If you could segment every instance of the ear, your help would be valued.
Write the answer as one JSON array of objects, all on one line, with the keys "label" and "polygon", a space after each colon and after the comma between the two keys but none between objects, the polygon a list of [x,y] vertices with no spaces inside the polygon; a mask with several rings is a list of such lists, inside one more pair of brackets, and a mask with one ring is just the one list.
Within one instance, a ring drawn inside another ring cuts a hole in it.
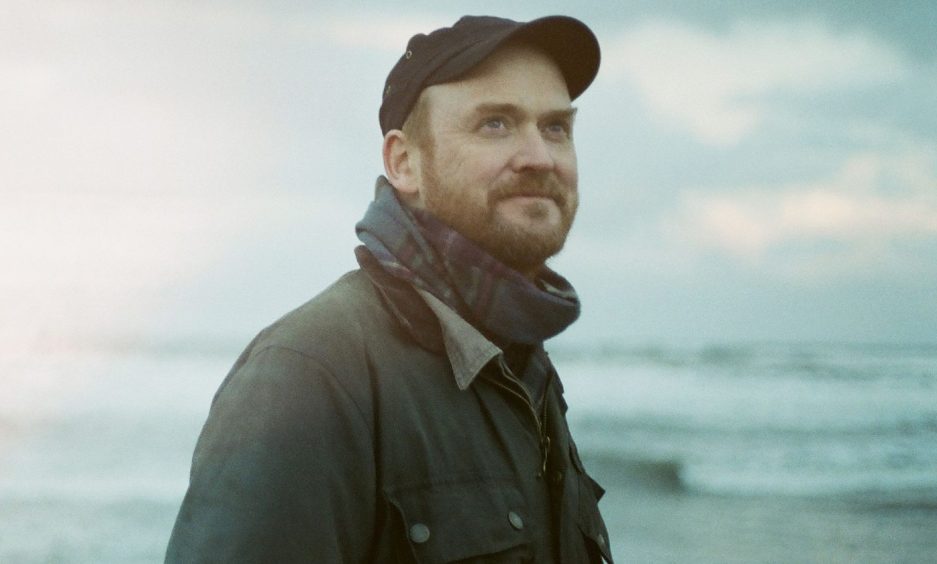
[{"label": "ear", "polygon": [[410,142],[401,130],[395,129],[388,132],[384,138],[382,150],[385,173],[389,181],[406,200],[418,196],[420,183],[419,174],[419,154],[417,148]]}]

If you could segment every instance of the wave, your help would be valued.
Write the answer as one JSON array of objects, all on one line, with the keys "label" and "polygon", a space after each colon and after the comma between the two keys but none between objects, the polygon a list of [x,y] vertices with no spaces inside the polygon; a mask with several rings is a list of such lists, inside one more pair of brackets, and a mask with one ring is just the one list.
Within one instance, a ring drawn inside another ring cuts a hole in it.
[{"label": "wave", "polygon": [[222,356],[235,359],[248,343],[252,335],[208,335],[204,334],[186,335],[112,334],[93,334],[91,335],[70,335],[42,336],[35,338],[28,349],[35,354],[46,356],[53,354],[67,355],[85,353],[94,353],[112,355],[142,355],[155,358],[166,357],[189,357]]},{"label": "wave", "polygon": [[607,449],[580,449],[584,463],[593,475],[601,477],[603,487],[655,494],[756,498],[762,497],[825,500],[837,500],[877,510],[898,509],[910,509],[924,511],[937,511],[937,471],[933,469],[879,471],[825,472],[759,470],[742,465],[726,466],[699,464],[676,458],[648,458],[636,453],[617,452]]},{"label": "wave", "polygon": [[607,488],[615,487],[633,489],[642,489],[651,491],[675,493],[685,491],[685,485],[681,479],[682,465],[678,460],[657,460],[621,457],[609,452],[581,452],[584,464],[594,476],[599,476],[603,478],[602,485]]},{"label": "wave", "polygon": [[[919,430],[937,431],[937,362],[879,364],[861,369],[874,374],[862,379],[801,372],[794,369],[764,368],[753,370],[713,370],[586,363],[557,363],[563,382],[572,417],[608,420],[626,418],[631,422],[655,422],[696,428],[755,429],[855,430],[872,431],[896,429],[912,432]],[[827,374],[841,374],[848,369],[833,367]]]},{"label": "wave", "polygon": [[599,345],[573,346],[561,344],[550,347],[551,355],[558,364],[592,364],[625,367],[641,366],[668,369],[689,369],[712,370],[745,378],[752,375],[765,376],[789,374],[808,374],[812,377],[853,380],[877,379],[883,375],[889,376],[896,371],[917,374],[937,375],[937,344],[844,344],[778,343],[715,345],[696,347],[650,346],[630,346],[622,344],[608,343]]},{"label": "wave", "polygon": [[597,410],[579,409],[569,417],[570,423],[583,434],[606,438],[621,437],[636,433],[659,435],[698,436],[717,434],[727,439],[766,440],[861,438],[879,439],[893,437],[913,438],[926,435],[937,442],[937,413],[889,413],[864,416],[860,413],[825,413],[767,417],[759,417],[738,412],[723,415],[711,413],[655,413],[611,414]]},{"label": "wave", "polygon": [[710,468],[685,466],[681,474],[681,483],[687,491],[703,494],[728,496],[757,497],[764,496],[821,499],[836,499],[870,507],[919,508],[937,506],[937,477],[933,469],[913,472],[864,472],[860,470],[825,474],[805,472],[777,473],[758,473],[743,469]]}]

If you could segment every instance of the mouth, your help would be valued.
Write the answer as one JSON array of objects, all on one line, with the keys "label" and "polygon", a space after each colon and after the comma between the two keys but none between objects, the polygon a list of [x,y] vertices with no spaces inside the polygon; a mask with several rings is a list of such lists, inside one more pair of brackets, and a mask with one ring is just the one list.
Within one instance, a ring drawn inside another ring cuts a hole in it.
[{"label": "mouth", "polygon": [[523,201],[528,201],[551,200],[561,207],[565,204],[566,197],[562,190],[556,183],[550,182],[545,182],[541,183],[525,183],[518,185],[506,186],[490,194],[491,203],[495,203],[508,200]]},{"label": "mouth", "polygon": [[531,204],[537,202],[555,202],[555,199],[541,194],[515,194],[515,195],[497,199],[500,202],[513,202],[519,204]]},{"label": "mouth", "polygon": [[512,194],[501,197],[499,200],[511,200],[509,199],[518,200],[556,200],[553,196],[544,194],[524,193],[518,193],[516,194]]}]

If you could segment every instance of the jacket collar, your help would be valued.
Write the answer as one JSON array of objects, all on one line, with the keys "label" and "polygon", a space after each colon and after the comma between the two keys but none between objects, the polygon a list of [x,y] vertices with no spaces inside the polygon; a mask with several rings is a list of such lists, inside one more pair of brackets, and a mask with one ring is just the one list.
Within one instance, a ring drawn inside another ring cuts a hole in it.
[{"label": "jacket collar", "polygon": [[387,307],[401,327],[423,348],[436,353],[445,353],[450,363],[457,386],[463,391],[468,388],[487,363],[503,352],[454,311],[430,293],[415,288],[410,284],[387,273],[365,247],[361,246],[354,250],[359,264],[381,295]]},{"label": "jacket collar", "polygon": [[446,352],[454,373],[455,379],[459,389],[464,391],[469,386],[488,363],[502,353],[501,349],[486,338],[482,334],[447,305],[430,293],[418,288],[417,291],[438,319]]}]

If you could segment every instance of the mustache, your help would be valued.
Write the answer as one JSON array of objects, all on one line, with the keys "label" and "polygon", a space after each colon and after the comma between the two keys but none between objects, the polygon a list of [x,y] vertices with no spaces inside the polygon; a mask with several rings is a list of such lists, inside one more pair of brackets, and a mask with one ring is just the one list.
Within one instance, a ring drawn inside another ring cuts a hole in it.
[{"label": "mustache", "polygon": [[488,193],[488,202],[490,206],[501,200],[509,198],[522,196],[548,198],[553,199],[561,207],[565,206],[567,199],[567,194],[555,177],[548,175],[541,176],[521,176],[517,181],[500,185]]}]

